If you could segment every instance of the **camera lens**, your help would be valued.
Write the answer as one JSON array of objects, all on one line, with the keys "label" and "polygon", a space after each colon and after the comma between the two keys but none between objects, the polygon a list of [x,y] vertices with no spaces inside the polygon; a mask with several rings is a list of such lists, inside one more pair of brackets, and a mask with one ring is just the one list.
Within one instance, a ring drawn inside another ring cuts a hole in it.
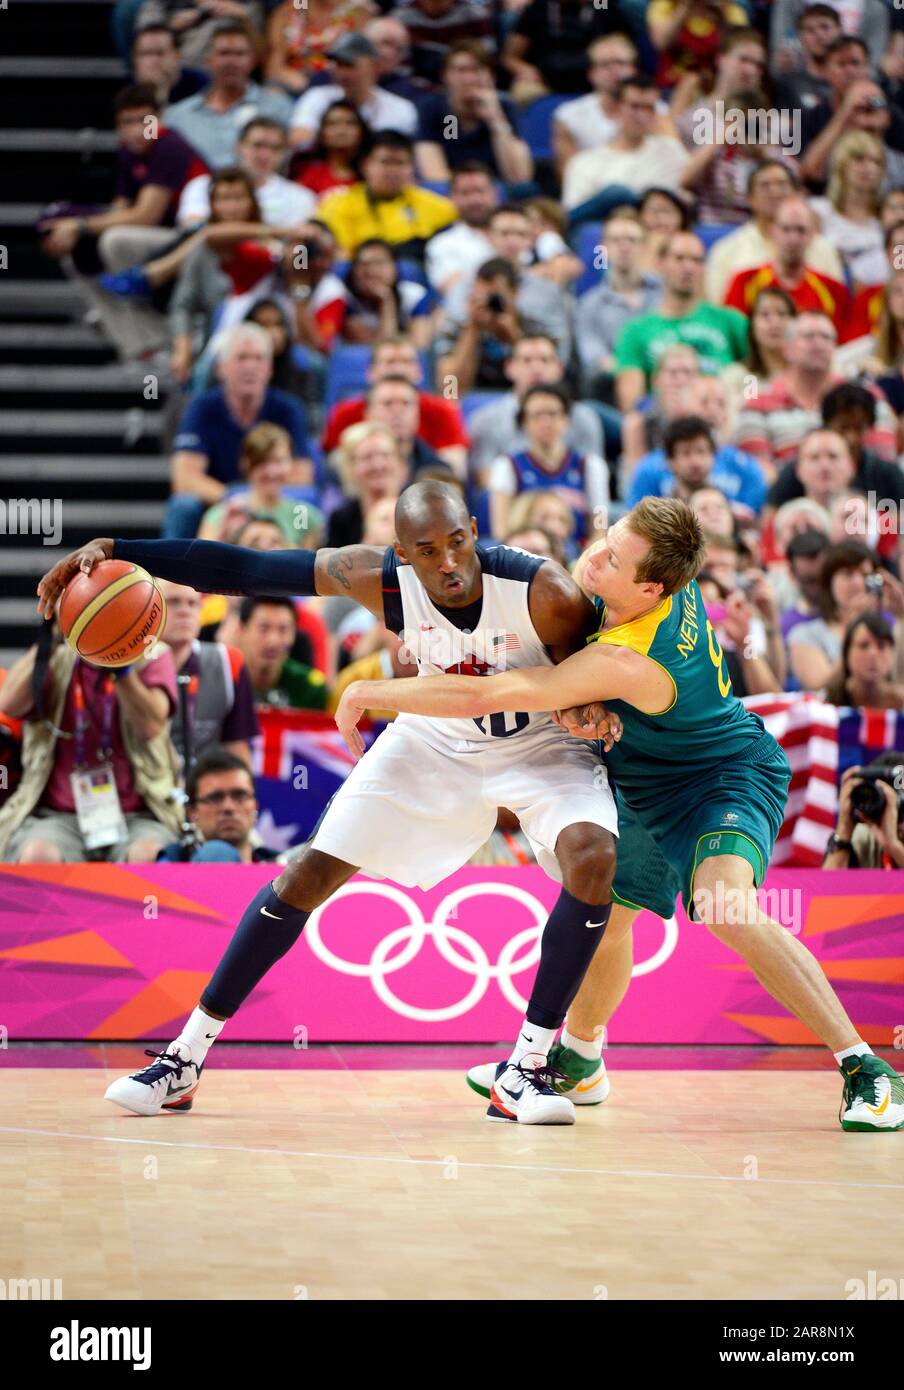
[{"label": "camera lens", "polygon": [[853,788],[851,795],[851,804],[852,810],[860,815],[864,820],[877,824],[881,822],[885,807],[885,798],[878,785],[874,782],[865,782]]}]

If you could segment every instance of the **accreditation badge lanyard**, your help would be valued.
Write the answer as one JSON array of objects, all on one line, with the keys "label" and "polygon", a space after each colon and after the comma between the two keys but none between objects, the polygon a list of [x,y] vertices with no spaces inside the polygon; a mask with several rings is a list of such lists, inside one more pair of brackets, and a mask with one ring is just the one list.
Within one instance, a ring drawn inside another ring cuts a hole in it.
[{"label": "accreditation badge lanyard", "polygon": [[177,677],[177,683],[180,707],[180,724],[182,736],[183,773],[186,777],[194,762],[193,736],[199,680],[196,654],[192,653],[191,657]]},{"label": "accreditation badge lanyard", "polygon": [[74,746],[75,768],[70,777],[74,804],[80,833],[88,850],[106,848],[125,838],[127,829],[116,785],[113,764],[112,733],[116,700],[113,678],[108,674],[102,687],[101,704],[100,737],[96,765],[88,767],[86,734],[92,723],[88,714],[79,663],[73,681],[75,716]]}]

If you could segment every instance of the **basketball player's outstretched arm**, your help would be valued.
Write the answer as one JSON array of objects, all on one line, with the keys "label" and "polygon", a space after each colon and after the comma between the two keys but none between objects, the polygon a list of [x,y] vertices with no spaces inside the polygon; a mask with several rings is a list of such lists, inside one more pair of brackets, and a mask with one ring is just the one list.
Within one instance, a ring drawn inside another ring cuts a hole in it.
[{"label": "basketball player's outstretched arm", "polygon": [[154,540],[126,541],[102,538],[91,541],[62,559],[38,582],[38,613],[51,618],[57,601],[68,581],[79,571],[88,572],[103,559],[120,559],[140,566],[156,577],[193,587],[202,592],[236,595],[334,595],[350,597],[383,619],[382,579],[383,548],[359,545],[313,551],[293,550],[262,552],[223,543],[197,540]]},{"label": "basketball player's outstretched arm", "polygon": [[593,644],[555,666],[518,669],[487,677],[452,675],[354,682],[345,690],[336,713],[336,723],[351,750],[360,756],[364,744],[355,726],[366,708],[381,708],[439,718],[470,718],[505,711],[553,711],[617,698],[652,713],[668,708],[672,695],[667,676],[656,664],[625,647]]}]

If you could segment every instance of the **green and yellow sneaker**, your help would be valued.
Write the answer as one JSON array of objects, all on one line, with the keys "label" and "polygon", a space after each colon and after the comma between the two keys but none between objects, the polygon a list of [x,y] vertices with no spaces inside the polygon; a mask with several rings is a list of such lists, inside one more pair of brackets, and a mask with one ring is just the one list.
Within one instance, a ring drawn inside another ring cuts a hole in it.
[{"label": "green and yellow sneaker", "polygon": [[[553,1087],[559,1095],[567,1095],[575,1105],[596,1105],[605,1101],[609,1095],[610,1085],[603,1059],[587,1060],[557,1041],[549,1051],[548,1066],[560,1074]],[[466,1079],[470,1088],[483,1097],[489,1099],[498,1063],[493,1062],[475,1065],[467,1072]]]},{"label": "green and yellow sneaker", "polygon": [[891,1066],[874,1054],[846,1057],[839,1066],[844,1079],[844,1089],[839,1117],[842,1128],[847,1131],[894,1131],[904,1128],[904,1080]]}]

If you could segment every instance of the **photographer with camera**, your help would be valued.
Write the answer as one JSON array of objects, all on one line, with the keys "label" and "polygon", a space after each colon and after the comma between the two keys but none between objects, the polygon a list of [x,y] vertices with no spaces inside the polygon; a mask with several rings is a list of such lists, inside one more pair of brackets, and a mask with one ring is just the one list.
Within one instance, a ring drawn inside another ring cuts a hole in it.
[{"label": "photographer with camera", "polygon": [[130,666],[107,671],[86,662],[47,625],[27,652],[10,669],[0,692],[0,712],[24,721],[21,782],[0,811],[0,861],[10,863],[154,862],[161,847],[181,823],[177,789],[178,761],[170,735],[170,722],[179,708],[172,651],[161,640]]},{"label": "photographer with camera", "polygon": [[835,831],[829,839],[823,864],[823,869],[869,868],[878,869],[904,868],[904,753],[897,751],[882,755],[864,769],[857,766],[848,769],[841,778],[838,819]]},{"label": "photographer with camera", "polygon": [[530,330],[521,322],[516,303],[518,274],[507,260],[498,257],[485,262],[478,271],[469,297],[465,322],[457,323],[450,316],[442,326],[434,347],[438,361],[437,380],[440,385],[448,378],[457,380],[459,397],[476,390],[503,391],[510,385],[504,369],[516,340]]},{"label": "photographer with camera", "polygon": [[278,853],[260,844],[255,832],[258,809],[254,780],[247,763],[221,746],[209,747],[195,763],[186,781],[186,817],[180,839],[168,845],[161,851],[159,859],[164,862],[208,862],[241,863],[284,861]]}]

